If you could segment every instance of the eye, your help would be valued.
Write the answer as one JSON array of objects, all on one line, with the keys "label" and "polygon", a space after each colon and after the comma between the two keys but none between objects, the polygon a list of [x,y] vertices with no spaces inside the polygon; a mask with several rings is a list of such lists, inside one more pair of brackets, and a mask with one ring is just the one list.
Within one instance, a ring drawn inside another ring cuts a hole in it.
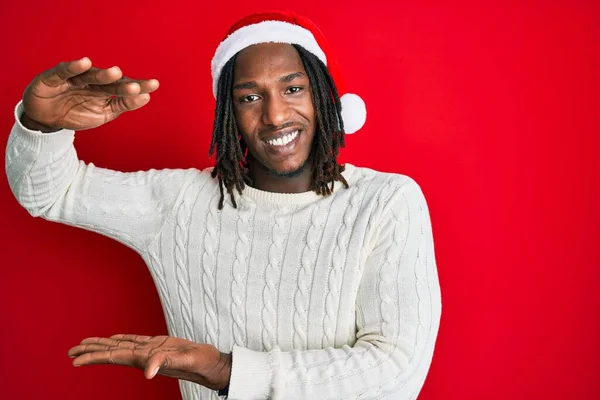
[{"label": "eye", "polygon": [[243,97],[239,100],[242,102],[252,102],[258,100],[259,96],[255,95],[248,95]]},{"label": "eye", "polygon": [[294,86],[296,87],[291,87],[287,89],[285,93],[288,94],[293,94],[298,93],[304,90],[304,88],[299,86]]}]

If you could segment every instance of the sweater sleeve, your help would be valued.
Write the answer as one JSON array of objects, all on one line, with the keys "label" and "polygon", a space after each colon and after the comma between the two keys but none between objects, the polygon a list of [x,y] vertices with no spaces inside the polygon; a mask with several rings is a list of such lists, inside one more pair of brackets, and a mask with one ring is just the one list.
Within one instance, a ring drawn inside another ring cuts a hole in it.
[{"label": "sweater sleeve", "polygon": [[441,316],[441,295],[435,259],[431,224],[427,204],[420,188],[411,178],[394,188],[381,206],[372,248],[367,257],[356,301],[357,340],[353,346],[302,351],[283,352],[276,348],[269,352],[258,352],[234,346],[229,399],[376,399],[415,400],[420,392],[431,364]]},{"label": "sweater sleeve", "polygon": [[191,181],[194,170],[154,170],[126,173],[96,167],[92,162],[88,164],[78,159],[73,143],[75,133],[71,130],[63,130],[52,133],[44,133],[27,129],[19,122],[24,108],[20,101],[15,110],[16,121],[9,136],[5,157],[5,169],[10,187],[18,202],[33,216],[90,230],[112,238],[140,252],[147,247],[160,230],[186,183]]}]

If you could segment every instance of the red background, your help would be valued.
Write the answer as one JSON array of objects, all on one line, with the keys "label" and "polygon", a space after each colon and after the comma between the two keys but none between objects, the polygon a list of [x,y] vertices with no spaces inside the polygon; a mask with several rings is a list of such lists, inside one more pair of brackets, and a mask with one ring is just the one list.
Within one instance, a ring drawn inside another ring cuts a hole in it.
[{"label": "red background", "polygon": [[[286,6],[313,19],[330,39],[344,70],[349,89],[365,98],[369,112],[365,129],[348,138],[342,161],[410,175],[421,184],[430,205],[443,300],[443,316],[434,360],[420,399],[600,399],[599,371],[600,291],[600,214],[597,203],[599,181],[600,1],[505,1],[493,6],[462,2],[360,2],[310,0]],[[96,130],[78,133],[76,143],[80,157],[97,165],[127,171],[168,167],[204,167],[212,164],[207,155],[214,109],[209,64],[213,51],[231,22],[249,12],[284,7],[281,1],[226,1],[204,6],[193,0],[130,2],[107,0],[101,2],[4,0],[0,6],[1,75],[0,128],[8,137],[14,107],[33,76],[59,62],[88,55],[98,67],[120,66],[128,77],[159,78],[161,87],[148,106]],[[32,218],[15,202],[2,173],[0,185],[2,208],[0,302],[2,309],[0,328],[0,399],[179,399],[176,381],[162,377],[146,382],[139,370],[110,366],[72,368],[65,352],[84,337],[118,333],[163,334],[167,333],[155,287],[140,258],[122,245],[92,233]]]}]

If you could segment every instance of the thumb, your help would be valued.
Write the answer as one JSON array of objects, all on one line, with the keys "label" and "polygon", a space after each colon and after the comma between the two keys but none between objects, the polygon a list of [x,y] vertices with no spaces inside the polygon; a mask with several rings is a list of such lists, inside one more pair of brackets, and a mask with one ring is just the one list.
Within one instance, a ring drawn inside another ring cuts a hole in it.
[{"label": "thumb", "polygon": [[146,379],[151,379],[155,377],[161,368],[167,368],[170,364],[170,359],[166,352],[160,351],[151,356],[148,361],[145,368],[144,373]]}]

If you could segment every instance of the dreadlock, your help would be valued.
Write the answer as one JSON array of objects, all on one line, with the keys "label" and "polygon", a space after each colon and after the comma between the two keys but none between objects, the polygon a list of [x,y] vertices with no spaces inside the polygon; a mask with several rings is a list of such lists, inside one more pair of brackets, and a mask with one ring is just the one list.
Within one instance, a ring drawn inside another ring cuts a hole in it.
[{"label": "dreadlock", "polygon": [[[311,190],[320,195],[328,196],[332,193],[335,181],[340,181],[348,189],[348,184],[342,174],[344,167],[337,162],[340,147],[344,147],[344,130],[341,112],[341,102],[335,85],[324,63],[311,53],[299,45],[293,45],[297,51],[303,64],[310,82],[317,122],[315,136],[311,153],[313,157],[313,175]],[[216,164],[212,172],[212,178],[218,177],[221,197],[217,208],[222,209],[226,190],[235,208],[238,208],[233,193],[236,189],[240,195],[246,184],[251,184],[246,157],[248,149],[238,130],[234,115],[232,94],[233,76],[236,57],[234,56],[223,67],[218,83],[217,97],[212,139],[209,152],[210,157],[216,152]]]}]

